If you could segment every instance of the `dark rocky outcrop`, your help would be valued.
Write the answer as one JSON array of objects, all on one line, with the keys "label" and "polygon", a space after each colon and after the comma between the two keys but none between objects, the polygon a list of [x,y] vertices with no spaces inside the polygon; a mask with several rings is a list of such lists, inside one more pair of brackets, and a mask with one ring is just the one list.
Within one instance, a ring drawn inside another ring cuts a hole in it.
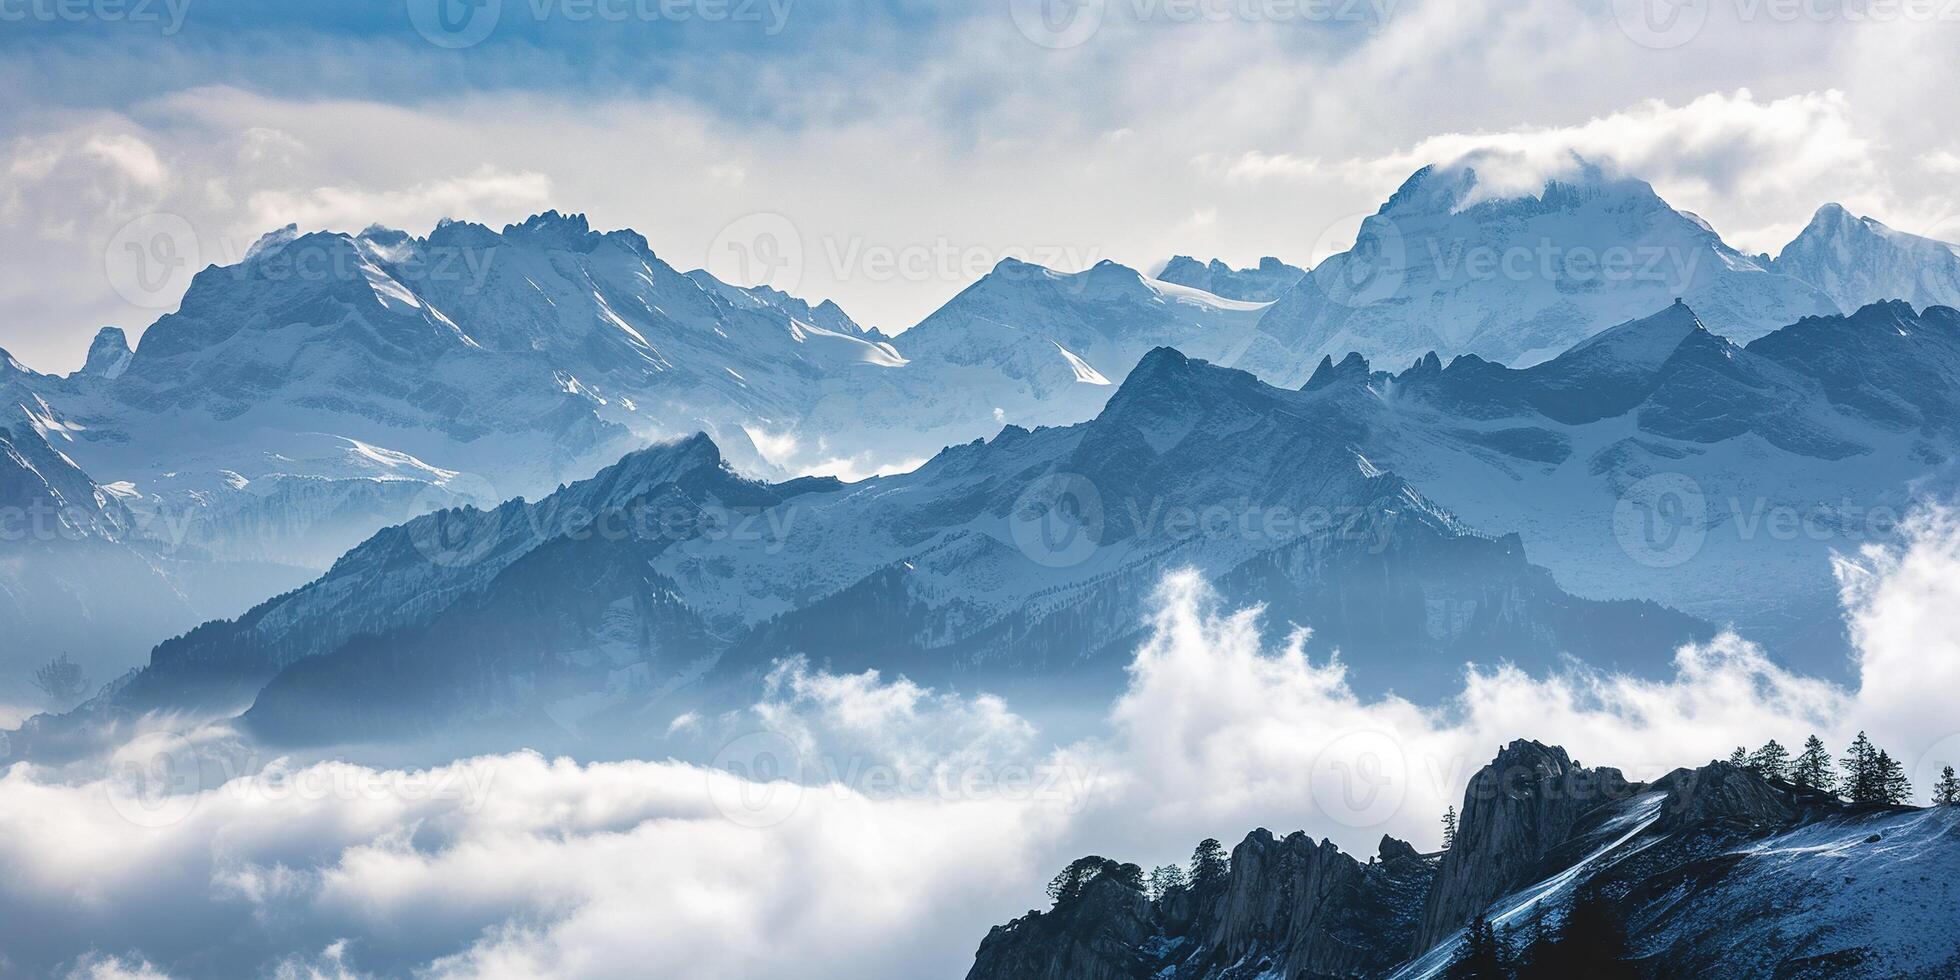
[{"label": "dark rocky outcrop", "polygon": [[969,977],[977,980],[1129,980],[1152,975],[1143,944],[1155,931],[1151,902],[1138,890],[1106,874],[1091,881],[1075,896],[1046,913],[1034,911],[1003,926],[996,926],[983,942]]},{"label": "dark rocky outcrop", "polygon": [[1297,832],[1280,839],[1262,828],[1248,835],[1232,852],[1230,870],[1220,879],[1172,889],[1153,903],[1107,875],[1046,913],[1036,912],[993,930],[982,944],[968,980],[1156,977],[1168,970],[1179,976],[1242,980],[1260,976],[1326,978],[1380,975],[1402,958],[1434,872],[1434,863],[1404,842],[1384,836],[1376,859],[1363,863],[1324,840],[1317,842]]},{"label": "dark rocky outcrop", "polygon": [[1520,739],[1503,748],[1492,763],[1473,776],[1464,797],[1455,844],[1443,857],[1416,935],[1414,951],[1426,949],[1456,929],[1475,911],[1531,879],[1545,857],[1569,837],[1582,815],[1604,803],[1626,799],[1632,789],[1617,769],[1581,769],[1562,749]]},{"label": "dark rocky outcrop", "polygon": [[1658,827],[1670,831],[1718,823],[1737,828],[1755,830],[1785,825],[1797,817],[1801,811],[1796,796],[1787,788],[1780,788],[1748,769],[1723,762],[1715,762],[1698,769],[1678,769],[1651,785],[1649,790],[1667,792]]}]

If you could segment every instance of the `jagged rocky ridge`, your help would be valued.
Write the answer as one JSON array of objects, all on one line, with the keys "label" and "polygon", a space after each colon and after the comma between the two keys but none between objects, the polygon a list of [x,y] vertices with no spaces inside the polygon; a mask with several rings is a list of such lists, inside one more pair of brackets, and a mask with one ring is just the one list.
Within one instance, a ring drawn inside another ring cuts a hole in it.
[{"label": "jagged rocky ridge", "polygon": [[1102,876],[1054,908],[993,929],[981,944],[968,980],[1063,977],[1237,980],[1244,977],[1430,979],[1450,964],[1465,920],[1481,911],[1502,928],[1540,919],[1555,929],[1578,892],[1601,895],[1628,927],[1639,971],[1657,977],[1711,975],[1736,978],[1949,976],[1960,967],[1960,931],[1949,914],[1960,887],[1960,808],[1854,806],[1723,763],[1677,770],[1649,784],[1629,784],[1616,769],[1583,769],[1558,748],[1520,739],[1503,748],[1466,788],[1456,846],[1437,856],[1384,837],[1378,856],[1365,864],[1298,832],[1278,841],[1262,828],[1244,838],[1223,877],[1174,888],[1155,901],[1111,876]]},{"label": "jagged rocky ridge", "polygon": [[1270,302],[1276,300],[1305,276],[1306,271],[1271,256],[1262,257],[1256,267],[1235,270],[1216,258],[1202,264],[1187,255],[1172,256],[1157,275],[1157,279],[1198,289],[1230,299],[1255,302]]}]

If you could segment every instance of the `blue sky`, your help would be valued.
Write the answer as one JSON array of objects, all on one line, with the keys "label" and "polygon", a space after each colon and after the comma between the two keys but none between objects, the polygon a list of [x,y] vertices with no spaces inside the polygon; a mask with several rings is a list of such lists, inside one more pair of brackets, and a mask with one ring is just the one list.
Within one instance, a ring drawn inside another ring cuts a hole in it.
[{"label": "blue sky", "polygon": [[1488,145],[1534,161],[1570,149],[1618,161],[1749,251],[1778,249],[1828,199],[1917,231],[1960,239],[1960,143],[1950,126],[1960,28],[1937,3],[1913,9],[1810,6],[1791,19],[1754,0],[1472,0],[967,0],[955,3],[775,0],[447,0],[451,24],[489,28],[479,37],[426,33],[437,0],[0,0],[0,154],[0,233],[20,246],[0,274],[0,346],[43,371],[75,368],[96,326],[113,322],[138,335],[175,297],[131,294],[113,260],[120,234],[160,216],[191,230],[202,262],[234,259],[258,234],[287,223],[352,231],[376,222],[421,233],[445,215],[501,224],[550,207],[587,213],[596,227],[635,227],[676,267],[710,266],[730,234],[786,227],[801,247],[796,276],[771,283],[812,298],[834,297],[862,320],[895,330],[910,326],[1006,254],[1077,268],[1107,258],[1147,267],[1179,252],[1249,264],[1265,253],[1307,263],[1344,244],[1355,223],[1417,166]]}]

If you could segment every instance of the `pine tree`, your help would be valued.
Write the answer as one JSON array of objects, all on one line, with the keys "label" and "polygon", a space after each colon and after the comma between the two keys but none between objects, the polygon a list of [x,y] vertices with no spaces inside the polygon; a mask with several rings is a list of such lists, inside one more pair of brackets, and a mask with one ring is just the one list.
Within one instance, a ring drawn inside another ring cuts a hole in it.
[{"label": "pine tree", "polygon": [[1882,788],[1878,768],[1878,753],[1865,732],[1860,731],[1840,761],[1840,766],[1846,776],[1842,784],[1843,795],[1854,803],[1864,803],[1877,802],[1881,797]]},{"label": "pine tree", "polygon": [[55,659],[36,669],[33,674],[33,684],[43,692],[50,701],[64,710],[82,699],[88,683],[82,668],[64,653]]},{"label": "pine tree", "polygon": [[1171,890],[1183,887],[1186,881],[1185,873],[1180,866],[1166,864],[1154,868],[1150,873],[1148,881],[1148,894],[1153,899],[1161,899]]},{"label": "pine tree", "polygon": [[1937,805],[1952,805],[1960,803],[1960,780],[1956,780],[1955,769],[1949,764],[1943,768],[1941,777],[1933,789],[1933,802]]},{"label": "pine tree", "polygon": [[1731,765],[1740,768],[1748,768],[1750,764],[1749,751],[1743,746],[1737,746],[1730,755],[1727,761]]},{"label": "pine tree", "polygon": [[1453,806],[1447,807],[1442,820],[1443,831],[1442,836],[1442,850],[1450,850],[1454,845],[1457,829],[1457,818]]},{"label": "pine tree", "polygon": [[1813,734],[1807,738],[1803,751],[1797,758],[1791,769],[1791,781],[1799,787],[1827,792],[1832,791],[1836,785],[1832,758],[1819,738]]},{"label": "pine tree", "polygon": [[1788,782],[1790,778],[1790,757],[1786,749],[1775,740],[1771,739],[1749,757],[1749,766],[1765,778]]},{"label": "pine tree", "polygon": [[1522,980],[1533,975],[1537,967],[1537,957],[1550,940],[1545,921],[1546,900],[1542,898],[1532,904],[1520,942],[1513,958],[1513,966],[1516,976]]},{"label": "pine tree", "polygon": [[1198,845],[1193,854],[1188,882],[1194,887],[1209,885],[1224,878],[1229,869],[1229,861],[1220,843],[1215,839],[1207,838]]},{"label": "pine tree", "polygon": [[1878,801],[1893,805],[1901,805],[1908,804],[1912,797],[1911,785],[1903,766],[1882,749],[1878,755],[1875,765],[1877,775]]},{"label": "pine tree", "polygon": [[1092,855],[1074,860],[1052,879],[1047,888],[1048,895],[1059,906],[1079,896],[1087,885],[1100,877],[1107,875],[1133,888],[1141,890],[1143,885],[1141,868],[1134,864],[1121,864],[1101,856]]},{"label": "pine tree", "polygon": [[1524,951],[1516,975],[1519,980],[1569,980],[1576,977],[1604,980],[1635,980],[1639,975],[1632,962],[1632,955],[1625,931],[1610,902],[1598,889],[1584,889],[1574,900],[1557,937],[1541,935]]},{"label": "pine tree", "polygon": [[1485,915],[1480,911],[1468,923],[1463,944],[1458,949],[1455,957],[1444,974],[1445,980],[1507,980],[1509,970],[1503,945]]}]

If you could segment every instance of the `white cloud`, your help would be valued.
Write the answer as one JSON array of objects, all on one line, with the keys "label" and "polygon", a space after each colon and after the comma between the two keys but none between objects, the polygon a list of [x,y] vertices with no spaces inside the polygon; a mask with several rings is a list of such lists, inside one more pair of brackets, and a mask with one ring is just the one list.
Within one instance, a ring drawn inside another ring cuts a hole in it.
[{"label": "white cloud", "polygon": [[1926,774],[1940,765],[1960,765],[1960,716],[1950,694],[1960,689],[1960,591],[1960,515],[1945,507],[1919,511],[1904,528],[1913,543],[1907,550],[1866,546],[1859,555],[1842,558],[1837,567],[1851,637],[1859,652],[1859,690],[1854,714],[1859,727],[1868,728],[1876,740],[1920,771],[1922,790]]},{"label": "white cloud", "polygon": [[290,222],[305,228],[357,231],[375,224],[424,232],[444,217],[489,214],[537,213],[552,206],[551,181],[545,174],[530,171],[508,172],[486,164],[467,175],[426,181],[405,188],[376,190],[342,186],[320,186],[301,191],[264,190],[251,193],[248,204],[255,224],[272,229]]},{"label": "white cloud", "polygon": [[67,980],[170,980],[169,976],[145,961],[140,960],[130,961],[117,957],[91,953],[83,957],[66,975]]}]

